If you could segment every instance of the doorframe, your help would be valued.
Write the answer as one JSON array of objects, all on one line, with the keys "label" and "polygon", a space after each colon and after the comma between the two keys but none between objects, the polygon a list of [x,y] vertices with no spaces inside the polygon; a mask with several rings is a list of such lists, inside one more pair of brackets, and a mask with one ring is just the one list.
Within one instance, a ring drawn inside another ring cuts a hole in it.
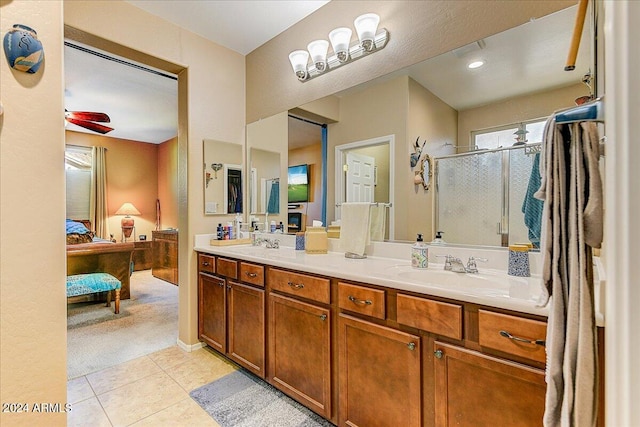
[{"label": "doorframe", "polygon": [[190,336],[197,335],[197,317],[188,312],[189,301],[194,299],[193,295],[197,293],[197,286],[190,286],[190,260],[191,252],[185,249],[189,247],[190,237],[190,223],[188,203],[188,161],[189,151],[188,88],[188,68],[184,66],[120,44],[114,41],[87,32],[64,23],[64,39],[69,39],[83,44],[151,67],[177,75],[178,93],[178,128],[177,143],[178,147],[177,162],[177,199],[178,227],[181,231],[178,235],[178,283],[180,283],[178,297],[178,336],[177,345],[187,352],[203,347],[203,343],[188,344]]},{"label": "doorframe", "polygon": [[395,134],[383,136],[335,146],[335,218],[340,220],[341,216],[340,204],[346,200],[345,188],[346,182],[343,166],[346,156],[346,151],[385,144],[389,144],[389,222],[389,240],[394,240],[395,236],[394,231],[395,226],[394,203],[395,174],[394,170],[395,166]]}]

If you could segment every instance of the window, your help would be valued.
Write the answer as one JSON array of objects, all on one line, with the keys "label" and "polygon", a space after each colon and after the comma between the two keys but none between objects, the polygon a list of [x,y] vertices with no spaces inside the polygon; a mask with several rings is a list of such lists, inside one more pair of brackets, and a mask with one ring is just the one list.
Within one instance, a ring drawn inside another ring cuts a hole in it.
[{"label": "window", "polygon": [[92,152],[90,147],[75,147],[67,146],[65,150],[66,193],[66,216],[70,219],[90,219],[91,176],[92,170]]},{"label": "window", "polygon": [[472,132],[472,140],[476,149],[493,149],[503,147],[509,147],[513,145],[517,142],[515,133],[520,130],[526,131],[525,138],[527,143],[537,143],[542,142],[545,120],[538,120],[530,122],[525,122],[518,124],[514,124]]}]

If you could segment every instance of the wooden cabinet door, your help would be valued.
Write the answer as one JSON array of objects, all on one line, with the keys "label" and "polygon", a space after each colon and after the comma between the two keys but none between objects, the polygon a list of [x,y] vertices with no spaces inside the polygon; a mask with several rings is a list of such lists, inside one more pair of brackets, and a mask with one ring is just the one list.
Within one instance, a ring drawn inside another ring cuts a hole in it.
[{"label": "wooden cabinet door", "polygon": [[228,353],[229,357],[261,378],[265,378],[265,291],[263,290],[233,282],[229,282],[227,286],[228,300]]},{"label": "wooden cabinet door", "polygon": [[269,296],[269,377],[272,384],[304,405],[328,419],[331,419],[331,371],[330,310],[272,293]]},{"label": "wooden cabinet door", "polygon": [[339,319],[339,425],[366,427],[373,426],[421,426],[421,376],[420,337],[340,314]]},{"label": "wooden cabinet door", "polygon": [[227,312],[226,299],[225,280],[220,278],[211,276],[204,274],[199,274],[199,308],[198,315],[199,337],[215,349],[222,353],[226,353],[226,310]]},{"label": "wooden cabinet door", "polygon": [[544,371],[458,347],[437,342],[434,344],[435,384],[435,426],[471,426],[475,427],[494,426],[541,426],[544,411],[546,384],[544,378]]}]

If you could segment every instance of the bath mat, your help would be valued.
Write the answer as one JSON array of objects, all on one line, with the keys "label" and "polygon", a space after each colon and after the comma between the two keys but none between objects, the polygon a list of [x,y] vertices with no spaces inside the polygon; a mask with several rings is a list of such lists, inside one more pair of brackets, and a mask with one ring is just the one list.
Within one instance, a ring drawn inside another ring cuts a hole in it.
[{"label": "bath mat", "polygon": [[270,385],[254,377],[243,370],[239,370],[192,391],[190,396],[223,427],[333,427],[333,424],[301,405]]}]

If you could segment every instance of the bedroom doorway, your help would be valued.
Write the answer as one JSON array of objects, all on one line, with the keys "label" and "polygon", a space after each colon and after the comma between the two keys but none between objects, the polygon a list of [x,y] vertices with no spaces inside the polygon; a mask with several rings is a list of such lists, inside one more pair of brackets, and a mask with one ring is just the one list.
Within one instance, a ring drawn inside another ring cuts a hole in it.
[{"label": "bedroom doorway", "polygon": [[[112,161],[120,170],[109,175],[113,180],[122,183],[122,165],[133,162],[136,166],[134,173],[145,175],[145,167],[149,167],[144,153],[155,152],[158,177],[154,189],[146,192],[152,195],[149,203],[145,198],[136,206],[135,200],[144,198],[130,188],[120,186],[121,200],[113,201],[109,200],[110,236],[119,242],[121,238],[120,217],[115,217],[114,213],[125,199],[134,204],[144,217],[151,213],[151,218],[135,217],[136,232],[135,245],[150,248],[153,230],[158,227],[184,230],[178,237],[178,264],[188,265],[187,243],[188,213],[187,201],[187,184],[186,179],[188,130],[186,109],[187,75],[186,68],[95,36],[73,28],[65,26],[65,50],[68,41],[94,51],[135,64],[162,74],[174,76],[173,82],[177,87],[173,120],[176,128],[182,129],[180,135],[176,132],[166,149],[151,148],[152,142],[117,135],[117,124],[114,119],[111,124],[116,130],[111,133],[114,137],[98,135],[100,145],[106,145]],[[177,280],[185,285],[179,287],[151,276],[151,270],[143,269],[132,272],[130,278],[132,300],[139,308],[128,310],[123,299],[120,314],[116,315],[102,304],[95,304],[92,315],[81,305],[75,306],[73,319],[68,321],[69,338],[67,351],[69,363],[73,362],[78,347],[88,353],[101,351],[96,346],[108,347],[107,336],[116,337],[134,323],[144,319],[145,327],[144,332],[129,332],[129,339],[120,339],[120,344],[112,347],[118,349],[118,354],[111,357],[110,364],[122,363],[123,359],[139,357],[141,352],[153,352],[176,343],[179,329],[177,320],[181,301],[186,305],[189,299],[188,274],[186,266]],[[79,344],[75,333],[89,326],[93,328],[102,323],[106,329],[95,334],[102,334],[104,339],[92,344]],[[77,363],[68,373],[69,377],[83,375],[100,368],[94,364],[84,365]],[[67,145],[90,145],[77,140],[84,138],[80,132],[70,132],[67,127]],[[141,337],[153,337],[156,343],[144,343]],[[161,200],[161,216],[156,208],[156,200]],[[131,143],[132,149],[119,150],[127,142]],[[153,313],[153,308],[162,308],[164,315]],[[94,73],[86,73],[86,79],[97,78]],[[91,106],[72,108],[76,110],[91,110]],[[109,85],[93,84],[97,88],[108,88]],[[121,325],[111,331],[117,320]],[[163,184],[172,191],[162,191]],[[171,217],[175,218],[175,223],[168,223]],[[152,111],[152,105],[147,105],[147,110]],[[141,231],[146,224],[148,231]],[[168,310],[175,315],[167,316]],[[139,85],[145,82],[135,81]]]}]

